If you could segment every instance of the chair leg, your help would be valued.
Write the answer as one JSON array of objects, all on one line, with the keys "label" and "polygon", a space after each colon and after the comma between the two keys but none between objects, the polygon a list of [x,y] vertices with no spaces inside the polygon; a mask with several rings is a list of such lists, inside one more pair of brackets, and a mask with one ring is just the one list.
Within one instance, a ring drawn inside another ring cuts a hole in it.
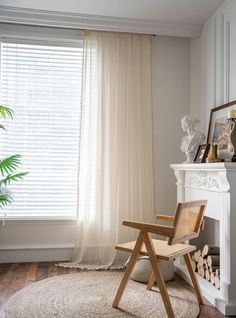
[{"label": "chair leg", "polygon": [[128,264],[126,269],[119,287],[113,302],[113,307],[118,307],[120,301],[128,282],[130,276],[134,267],[138,257],[140,253],[140,251],[144,242],[143,241],[143,232],[141,231],[136,242],[135,246],[133,250]]},{"label": "chair leg", "polygon": [[153,271],[152,273],[149,280],[147,287],[147,290],[151,290],[154,285],[156,280],[155,274]]},{"label": "chair leg", "polygon": [[[156,281],[155,274],[153,271],[152,273],[149,280],[147,287],[147,290],[151,290],[154,285]],[[161,268],[163,261],[164,260],[158,260],[158,264],[159,264]]]},{"label": "chair leg", "polygon": [[200,305],[204,305],[204,301],[199,284],[194,271],[192,266],[191,259],[190,255],[189,254],[185,254],[187,255],[184,255],[185,262],[189,272],[194,288],[199,304]]},{"label": "chair leg", "polygon": [[157,260],[155,250],[152,241],[149,236],[148,233],[144,233],[144,241],[149,257],[150,261],[152,265],[156,280],[165,306],[165,308],[167,312],[168,318],[175,318],[175,317],[170,300],[166,287],[164,279]]}]

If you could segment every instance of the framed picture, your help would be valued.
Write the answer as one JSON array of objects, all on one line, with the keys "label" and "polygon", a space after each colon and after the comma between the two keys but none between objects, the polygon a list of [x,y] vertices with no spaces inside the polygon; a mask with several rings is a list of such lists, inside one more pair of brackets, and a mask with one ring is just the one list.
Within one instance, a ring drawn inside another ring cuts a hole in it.
[{"label": "framed picture", "polygon": [[218,152],[218,156],[222,159],[226,159],[232,156],[232,150],[229,144],[230,126],[228,120],[228,111],[234,109],[236,110],[236,100],[234,101],[215,108],[211,109],[209,124],[208,130],[207,143],[210,144],[217,144]]},{"label": "framed picture", "polygon": [[202,163],[206,162],[206,158],[207,158],[210,147],[210,144],[203,144],[205,145],[200,145],[195,156],[194,161],[196,163]]}]

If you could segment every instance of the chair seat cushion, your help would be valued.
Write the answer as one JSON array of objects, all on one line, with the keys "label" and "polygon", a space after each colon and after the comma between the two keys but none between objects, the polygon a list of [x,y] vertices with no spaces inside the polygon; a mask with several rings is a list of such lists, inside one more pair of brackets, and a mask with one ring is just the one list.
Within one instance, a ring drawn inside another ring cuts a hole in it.
[{"label": "chair seat cushion", "polygon": [[[156,239],[152,239],[152,241],[155,251],[157,257],[164,260],[173,260],[178,256],[187,254],[192,252],[196,250],[196,246],[185,244],[175,244],[171,246],[170,245],[169,246],[167,241],[158,240]],[[131,253],[133,250],[136,243],[136,241],[126,243],[117,245],[115,249],[125,251]],[[148,256],[145,245],[144,244],[141,250],[140,253],[141,256]]]},{"label": "chair seat cushion", "polygon": [[[149,280],[152,272],[152,269],[149,257],[145,256],[138,258],[133,271],[130,278],[136,281],[143,283],[148,283]],[[174,275],[174,265],[173,261],[161,261],[160,266],[161,264],[161,270],[165,281],[168,281],[173,279]]]}]

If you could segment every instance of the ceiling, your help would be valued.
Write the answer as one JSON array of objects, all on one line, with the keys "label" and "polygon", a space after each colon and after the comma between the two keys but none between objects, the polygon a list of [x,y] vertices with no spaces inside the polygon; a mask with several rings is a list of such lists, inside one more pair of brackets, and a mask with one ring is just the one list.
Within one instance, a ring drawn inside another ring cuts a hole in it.
[{"label": "ceiling", "polygon": [[182,23],[203,24],[209,17],[225,0],[39,0],[0,0],[0,5],[24,8],[45,10],[65,12],[100,16],[115,17],[130,19],[143,19],[149,21],[156,21]]}]

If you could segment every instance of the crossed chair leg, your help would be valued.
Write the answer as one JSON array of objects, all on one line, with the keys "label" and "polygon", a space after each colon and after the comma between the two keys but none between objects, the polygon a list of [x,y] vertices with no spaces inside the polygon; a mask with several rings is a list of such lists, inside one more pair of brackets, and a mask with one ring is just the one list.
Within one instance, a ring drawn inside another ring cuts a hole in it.
[{"label": "crossed chair leg", "polygon": [[[192,266],[191,259],[190,255],[189,254],[185,254],[187,255],[184,255],[185,262],[189,272],[194,288],[198,301],[199,305],[203,305],[204,303],[203,297],[201,292],[199,284]],[[147,290],[151,290],[154,285],[156,281],[154,272],[152,272],[147,286]]]},{"label": "crossed chair leg", "polygon": [[[131,255],[130,260],[128,264],[117,292],[115,298],[113,302],[113,307],[117,308],[121,299],[128,282],[130,276],[137,260],[140,254],[143,244],[145,244],[146,248],[153,270],[153,271],[146,289],[151,290],[155,282],[157,282],[162,298],[165,308],[169,318],[173,318],[175,317],[163,276],[161,270],[161,266],[159,261],[157,261],[156,255],[152,240],[147,232],[141,231],[139,235],[134,248]],[[191,259],[189,254],[185,254],[184,257],[189,273],[191,277],[198,301],[201,306],[203,303],[203,299],[197,279],[194,271],[192,267]]]}]

